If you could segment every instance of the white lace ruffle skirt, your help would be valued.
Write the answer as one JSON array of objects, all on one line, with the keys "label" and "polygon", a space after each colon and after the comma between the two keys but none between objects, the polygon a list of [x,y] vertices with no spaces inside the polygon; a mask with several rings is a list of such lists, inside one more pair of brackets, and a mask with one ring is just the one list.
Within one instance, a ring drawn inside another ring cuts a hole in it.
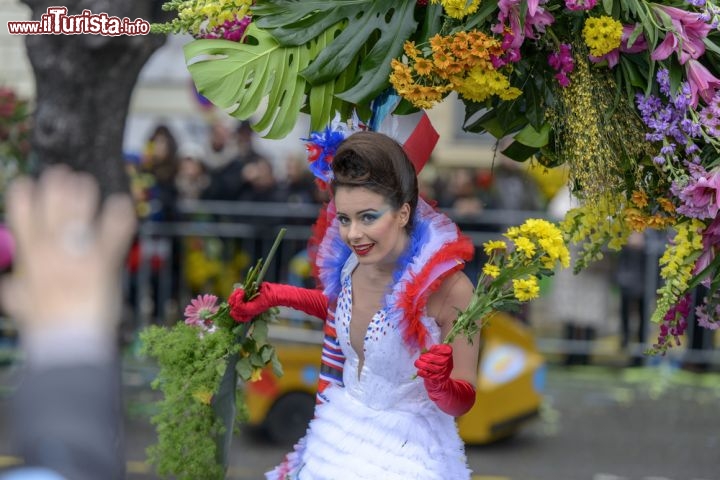
[{"label": "white lace ruffle skirt", "polygon": [[329,398],[329,402],[319,406],[305,436],[288,456],[284,463],[265,476],[269,480],[410,480],[469,480],[471,473],[467,466],[463,443],[459,437],[454,419],[434,408],[420,407],[425,411],[391,410],[377,410],[370,408],[352,396],[344,388],[329,388],[326,392]]}]

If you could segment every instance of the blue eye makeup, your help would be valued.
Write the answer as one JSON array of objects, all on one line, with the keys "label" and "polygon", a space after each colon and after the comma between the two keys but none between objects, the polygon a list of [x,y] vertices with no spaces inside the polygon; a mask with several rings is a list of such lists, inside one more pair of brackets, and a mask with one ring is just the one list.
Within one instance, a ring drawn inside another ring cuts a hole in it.
[{"label": "blue eye makeup", "polygon": [[[359,213],[358,216],[359,220],[364,224],[368,225],[373,223],[383,216],[386,212],[390,210],[389,207],[381,210],[375,211],[367,211]],[[351,220],[347,215],[343,214],[338,214],[337,217],[338,222],[343,226],[347,226],[351,224]]]},{"label": "blue eye makeup", "polygon": [[365,223],[371,223],[381,217],[384,212],[376,212],[372,213],[365,213],[361,216],[361,220]]}]

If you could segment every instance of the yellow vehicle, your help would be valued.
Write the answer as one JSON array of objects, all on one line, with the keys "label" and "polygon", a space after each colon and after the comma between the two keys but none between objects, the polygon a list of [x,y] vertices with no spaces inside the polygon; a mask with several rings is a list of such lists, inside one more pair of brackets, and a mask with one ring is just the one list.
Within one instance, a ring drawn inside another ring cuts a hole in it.
[{"label": "yellow vehicle", "polygon": [[[543,357],[537,351],[529,328],[510,315],[497,313],[483,330],[476,403],[470,411],[458,419],[460,436],[468,444],[486,444],[514,434],[527,422],[537,416],[542,399],[546,368]],[[285,374],[279,379],[267,370],[261,380],[247,385],[246,392],[250,426],[263,430],[273,442],[292,443],[303,435],[312,416],[315,403],[315,391],[319,370],[322,332],[303,328],[282,327],[271,330]]]}]

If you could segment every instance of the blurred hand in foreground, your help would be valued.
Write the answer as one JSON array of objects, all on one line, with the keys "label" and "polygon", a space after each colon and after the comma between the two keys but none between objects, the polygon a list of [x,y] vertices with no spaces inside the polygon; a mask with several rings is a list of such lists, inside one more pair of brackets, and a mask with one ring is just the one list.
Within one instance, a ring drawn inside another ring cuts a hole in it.
[{"label": "blurred hand in foreground", "polygon": [[134,209],[130,196],[122,194],[111,195],[100,207],[99,189],[95,180],[88,174],[73,172],[65,166],[55,166],[48,169],[37,181],[26,177],[15,180],[8,190],[6,219],[15,239],[17,250],[12,274],[3,280],[0,290],[3,306],[8,314],[17,321],[22,335],[54,330],[79,329],[108,334],[114,331],[119,318],[121,268],[136,225]]}]

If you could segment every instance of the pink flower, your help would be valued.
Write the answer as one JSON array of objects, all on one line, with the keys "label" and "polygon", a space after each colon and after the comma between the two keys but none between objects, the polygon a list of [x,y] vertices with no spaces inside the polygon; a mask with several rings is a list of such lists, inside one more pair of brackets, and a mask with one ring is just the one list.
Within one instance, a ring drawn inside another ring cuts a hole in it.
[{"label": "pink flower", "polygon": [[652,60],[664,60],[674,52],[678,53],[681,64],[685,64],[690,58],[696,59],[703,55],[705,51],[704,41],[712,27],[702,17],[700,13],[690,12],[680,9],[656,4],[652,4],[658,18],[662,22],[664,17],[669,16],[672,24],[672,31],[668,33],[663,41],[651,54]]},{"label": "pink flower", "polygon": [[576,11],[585,10],[591,10],[597,4],[597,0],[565,0],[565,6],[570,10]]},{"label": "pink flower", "polygon": [[571,50],[571,45],[562,43],[560,46],[558,52],[554,52],[549,55],[548,60],[549,65],[558,72],[554,76],[562,87],[568,86],[570,82],[569,77],[566,75],[574,70],[574,62]]},{"label": "pink flower", "polygon": [[[698,274],[711,264],[720,248],[720,216],[717,216],[713,221],[702,233],[703,251],[696,261],[693,271],[694,276]],[[706,287],[710,286],[711,279],[709,275],[702,282]]]},{"label": "pink flower", "polygon": [[211,316],[216,313],[218,309],[217,302],[218,299],[215,295],[205,294],[192,299],[190,304],[186,306],[184,313],[186,324],[207,327],[212,323]]},{"label": "pink flower", "polygon": [[716,330],[720,328],[720,324],[716,319],[720,314],[720,305],[708,305],[707,298],[705,303],[696,307],[696,318],[699,326],[711,330]]},{"label": "pink flower", "polygon": [[548,0],[528,0],[526,14],[524,18],[524,27],[521,23],[521,0],[499,0],[498,5],[499,10],[498,23],[492,25],[491,30],[499,35],[503,35],[502,49],[506,52],[502,57],[492,61],[496,68],[505,64],[519,61],[521,57],[519,50],[526,38],[537,39],[537,33],[544,32],[546,26],[554,22],[554,17],[542,7]]},{"label": "pink flower", "polygon": [[679,213],[691,217],[703,219],[706,218],[715,218],[720,210],[720,172],[717,171],[712,173],[700,174],[693,178],[688,185],[683,188],[678,195],[683,204],[677,209]]},{"label": "pink flower", "polygon": [[693,107],[697,106],[698,100],[698,94],[705,102],[709,103],[713,98],[720,88],[720,79],[716,78],[706,67],[696,60],[689,60],[685,66],[689,84],[691,91],[691,104]]},{"label": "pink flower", "polygon": [[0,224],[0,271],[7,269],[12,263],[15,247],[14,239],[9,231],[5,226]]},{"label": "pink flower", "polygon": [[630,37],[635,29],[635,25],[624,25],[621,40],[621,44],[619,48],[614,49],[603,56],[597,57],[589,55],[590,60],[595,63],[599,63],[606,60],[610,69],[616,66],[619,61],[620,53],[637,53],[647,49],[647,43],[643,34],[637,37],[632,45],[628,47],[628,41]]},{"label": "pink flower", "polygon": [[540,0],[528,0],[527,2],[528,14],[530,16],[534,16],[537,11],[539,6]]}]

